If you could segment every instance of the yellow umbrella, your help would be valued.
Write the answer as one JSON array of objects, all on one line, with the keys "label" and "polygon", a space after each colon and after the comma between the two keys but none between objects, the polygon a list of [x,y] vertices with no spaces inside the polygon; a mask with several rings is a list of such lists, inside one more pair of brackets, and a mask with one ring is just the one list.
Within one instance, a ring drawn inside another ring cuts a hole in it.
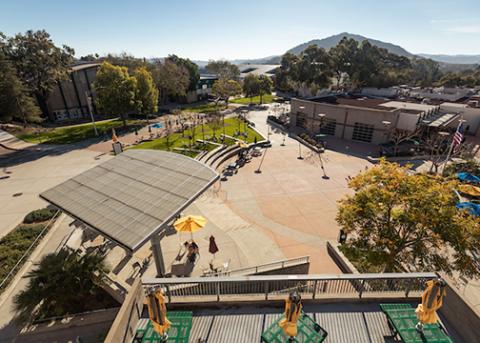
[{"label": "yellow umbrella", "polygon": [[168,337],[166,334],[172,323],[167,319],[166,315],[167,313],[164,296],[161,290],[156,292],[152,292],[147,295],[147,304],[149,316],[152,322],[154,330],[163,338]]},{"label": "yellow umbrella", "polygon": [[466,184],[463,184],[458,186],[460,192],[471,196],[478,197],[480,196],[480,187],[475,186]]},{"label": "yellow umbrella", "polygon": [[295,291],[290,293],[288,298],[286,299],[285,308],[285,318],[280,321],[279,325],[288,337],[295,337],[297,334],[297,322],[302,310],[301,297],[299,293]]},{"label": "yellow umbrella", "polygon": [[433,324],[438,321],[438,317],[436,312],[442,305],[445,294],[445,281],[438,279],[434,280],[430,280],[426,282],[426,288],[422,295],[422,303],[417,306],[416,312],[419,322],[417,325],[417,329],[421,332],[423,328],[423,324]]},{"label": "yellow umbrella", "polygon": [[237,140],[237,145],[242,148],[247,148],[250,146],[247,143],[241,140],[239,140],[238,142]]},{"label": "yellow umbrella", "polygon": [[192,235],[192,240],[193,238],[193,232],[195,232],[201,230],[206,224],[206,220],[204,217],[200,216],[189,215],[181,218],[175,221],[174,226],[178,233],[179,232],[190,232]]},{"label": "yellow umbrella", "polygon": [[117,136],[114,128],[112,128],[112,140],[114,143],[118,142],[118,138]]}]

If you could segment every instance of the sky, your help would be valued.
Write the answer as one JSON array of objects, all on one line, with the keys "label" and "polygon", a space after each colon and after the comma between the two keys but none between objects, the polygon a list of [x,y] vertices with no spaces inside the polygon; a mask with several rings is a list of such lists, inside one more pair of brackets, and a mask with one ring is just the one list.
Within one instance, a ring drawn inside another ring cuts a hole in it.
[{"label": "sky", "polygon": [[196,60],[257,58],[280,54],[297,45],[313,39],[319,39],[343,32],[353,33],[399,45],[413,53],[452,54],[480,54],[480,0],[404,0],[400,1],[346,0],[339,1],[309,0],[197,0],[93,0],[0,0],[0,31],[9,36],[31,29],[45,29],[57,44],[66,44],[75,49],[77,57],[91,53],[105,54],[126,52],[139,57],[161,57],[174,54]]}]

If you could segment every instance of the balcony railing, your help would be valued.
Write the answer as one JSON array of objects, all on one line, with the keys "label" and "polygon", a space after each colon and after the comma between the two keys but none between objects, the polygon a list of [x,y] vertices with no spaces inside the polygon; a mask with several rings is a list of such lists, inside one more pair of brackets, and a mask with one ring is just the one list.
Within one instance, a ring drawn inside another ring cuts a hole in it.
[{"label": "balcony railing", "polygon": [[241,268],[228,271],[220,272],[209,272],[204,276],[236,276],[251,275],[261,273],[270,272],[273,270],[283,269],[289,267],[297,266],[303,264],[309,263],[309,256],[302,256],[296,258],[280,260],[269,263],[264,264],[251,267]]},{"label": "balcony railing", "polygon": [[331,275],[287,275],[228,277],[167,278],[143,278],[143,286],[149,288],[160,288],[165,292],[169,303],[225,301],[247,301],[284,299],[289,292],[295,289],[301,294],[303,299],[340,298],[383,298],[418,297],[425,288],[425,281],[439,277],[434,273],[384,273],[380,274],[353,274]]}]

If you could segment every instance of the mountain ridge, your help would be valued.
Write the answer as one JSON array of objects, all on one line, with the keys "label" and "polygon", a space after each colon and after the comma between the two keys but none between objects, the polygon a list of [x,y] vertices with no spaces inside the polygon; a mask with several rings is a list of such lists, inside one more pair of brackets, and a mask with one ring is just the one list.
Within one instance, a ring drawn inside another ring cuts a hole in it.
[{"label": "mountain ridge", "polygon": [[[345,32],[320,39],[314,39],[296,46],[286,51],[296,54],[299,54],[310,45],[314,44],[327,50],[338,44],[343,37],[351,38],[360,42],[366,40],[378,47],[387,49],[389,52],[410,58],[417,57],[430,58],[438,62],[441,62],[442,68],[445,67],[455,69],[464,69],[473,65],[480,64],[480,55],[468,55],[426,54],[421,53],[417,54],[413,54],[402,47],[392,43],[386,42],[356,34]],[[281,61],[281,55],[250,59],[232,60],[233,63],[240,64],[279,64]]]}]

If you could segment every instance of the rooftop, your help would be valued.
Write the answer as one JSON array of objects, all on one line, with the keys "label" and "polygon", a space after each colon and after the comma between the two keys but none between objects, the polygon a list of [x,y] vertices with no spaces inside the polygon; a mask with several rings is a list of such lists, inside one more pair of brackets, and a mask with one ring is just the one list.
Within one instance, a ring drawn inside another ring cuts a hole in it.
[{"label": "rooftop", "polygon": [[[351,302],[342,302],[339,303],[303,304],[303,311],[327,332],[326,343],[332,342],[337,343],[375,343],[398,342],[394,339],[392,330],[389,326],[386,315],[380,310],[380,302],[355,303]],[[261,334],[283,315],[282,303],[277,306],[266,305],[260,306],[226,306],[218,308],[193,310],[192,326],[189,339],[190,342],[229,343],[259,342]],[[145,328],[149,323],[148,315],[138,321],[137,330]],[[446,321],[442,320],[443,325],[451,337],[455,335],[454,330],[450,328]],[[419,303],[411,303],[414,308]],[[456,342],[461,342],[457,338]]]},{"label": "rooftop", "polygon": [[202,163],[183,155],[155,150],[128,150],[114,158],[82,173],[40,194],[40,196],[61,210],[129,250],[136,250],[154,234],[158,232],[181,211],[200,195],[219,177],[216,172]]},{"label": "rooftop", "polygon": [[[350,343],[401,342],[395,330],[400,330],[404,338],[415,338],[411,342],[425,342],[414,328],[417,321],[414,308],[420,303],[425,281],[439,277],[434,273],[383,273],[377,274],[304,275],[259,275],[244,277],[171,278],[137,280],[123,304],[107,337],[106,342],[131,342],[136,332],[144,337],[142,342],[149,342],[147,336],[152,336],[153,332],[149,323],[145,303],[145,290],[160,289],[164,292],[168,319],[169,315],[176,328],[168,334],[173,338],[177,332],[187,332],[180,327],[189,327],[189,341],[214,343],[227,342],[259,342],[261,335],[276,328],[274,324],[284,313],[285,299],[292,290],[296,290],[302,297],[303,312],[321,327],[318,332],[327,332],[325,342]],[[437,313],[440,319],[439,324],[426,327],[425,335],[431,338],[427,342],[450,342],[445,334],[457,343],[474,341],[478,336],[474,328],[478,323],[478,317],[471,314],[471,309],[449,285],[448,281],[443,305]],[[175,318],[185,318],[191,318],[189,323],[182,324]]]}]

